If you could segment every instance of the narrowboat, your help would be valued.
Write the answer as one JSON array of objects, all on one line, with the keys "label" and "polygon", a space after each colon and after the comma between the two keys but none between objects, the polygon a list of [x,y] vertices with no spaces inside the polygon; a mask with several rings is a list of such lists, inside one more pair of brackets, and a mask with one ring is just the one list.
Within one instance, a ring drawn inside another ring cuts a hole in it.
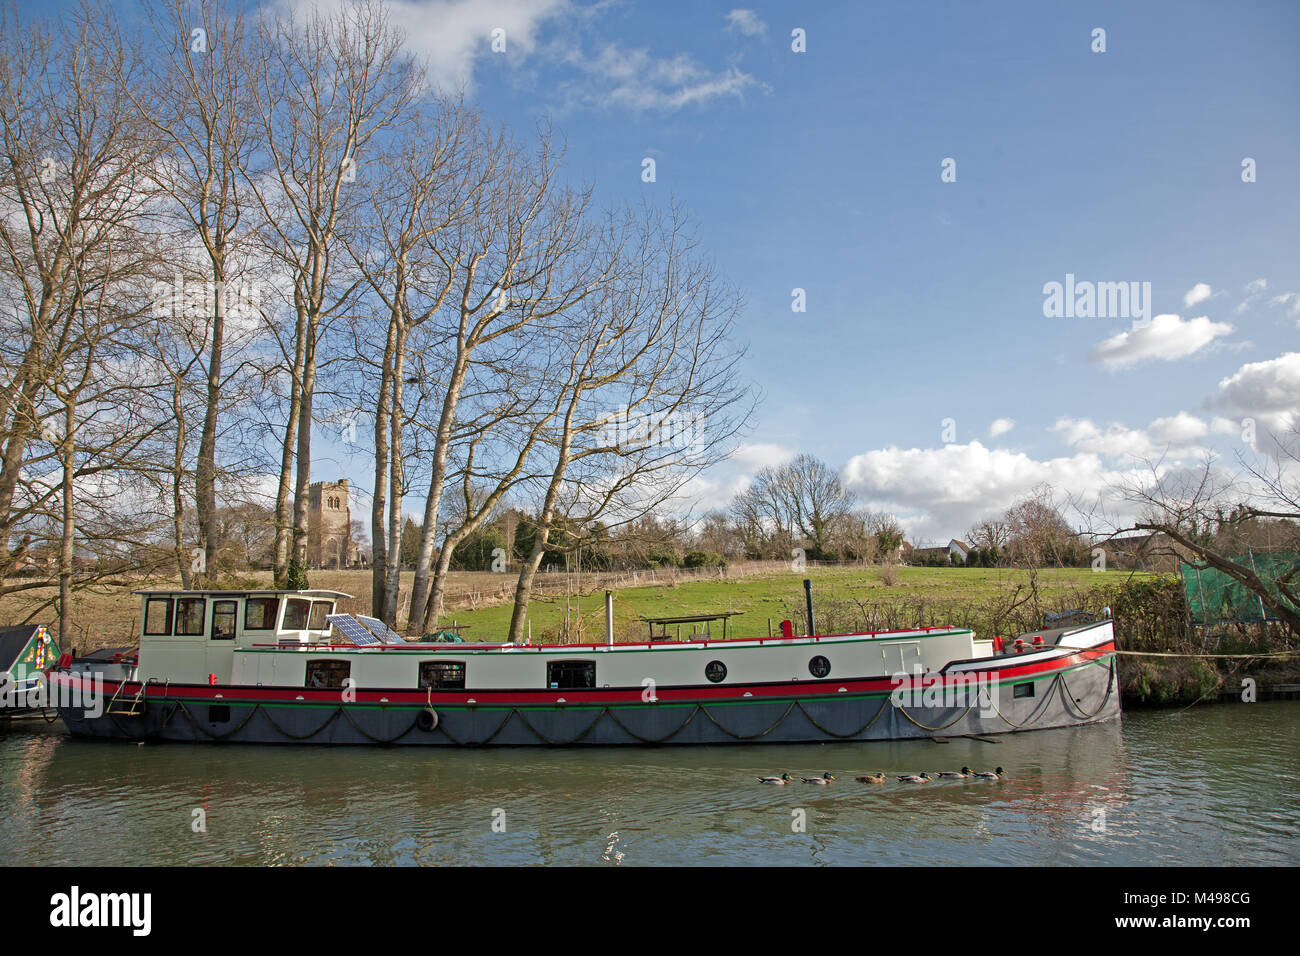
[{"label": "narrowboat", "polygon": [[43,675],[61,656],[57,642],[44,625],[20,625],[0,627],[0,718],[39,712],[43,703],[44,684]]},{"label": "narrowboat", "polygon": [[1014,640],[979,638],[968,628],[933,627],[864,633],[797,635],[787,620],[778,636],[615,642],[607,602],[607,642],[587,644],[475,643],[457,639],[407,641],[376,619],[339,612],[340,591],[142,591],[138,653],[107,661],[65,660],[49,672],[50,693],[70,733],[86,737],[194,742],[475,746],[532,746],[829,742],[995,734],[1088,724],[1120,717],[1113,628],[1109,618],[1022,635]]}]

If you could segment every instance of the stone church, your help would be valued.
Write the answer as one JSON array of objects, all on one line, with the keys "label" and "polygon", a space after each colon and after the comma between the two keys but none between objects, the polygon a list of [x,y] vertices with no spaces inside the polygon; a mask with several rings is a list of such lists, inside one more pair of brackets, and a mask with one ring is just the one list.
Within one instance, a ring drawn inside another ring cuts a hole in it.
[{"label": "stone church", "polygon": [[311,568],[340,568],[355,564],[357,559],[350,531],[349,489],[347,478],[336,482],[317,482],[309,485],[307,562]]}]

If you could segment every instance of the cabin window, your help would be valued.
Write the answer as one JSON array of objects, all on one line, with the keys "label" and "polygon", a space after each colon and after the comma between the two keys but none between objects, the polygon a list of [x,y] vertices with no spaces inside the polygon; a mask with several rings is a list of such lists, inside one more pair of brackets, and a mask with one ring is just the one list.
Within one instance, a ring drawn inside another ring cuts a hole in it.
[{"label": "cabin window", "polygon": [[208,708],[208,719],[210,723],[227,723],[230,719],[230,705],[210,705]]},{"label": "cabin window", "polygon": [[146,602],[144,629],[144,635],[170,635],[171,631],[172,607],[172,600],[168,598],[148,598]]},{"label": "cabin window", "polygon": [[831,664],[827,658],[819,655],[812,658],[809,663],[809,672],[816,678],[823,678],[829,675],[831,668]]},{"label": "cabin window", "polygon": [[308,624],[308,629],[313,630],[324,630],[330,626],[325,618],[333,612],[333,602],[312,602]]},{"label": "cabin window", "polygon": [[236,636],[237,602],[233,600],[219,600],[214,602],[211,639],[216,640],[233,640]]},{"label": "cabin window", "polygon": [[548,687],[552,689],[573,689],[596,688],[595,667],[595,661],[555,661],[547,663],[547,677]]},{"label": "cabin window", "polygon": [[1017,699],[1022,698],[1031,698],[1035,696],[1034,682],[1025,682],[1013,685],[1013,697]]},{"label": "cabin window", "polygon": [[465,689],[465,663],[460,661],[422,661],[419,666],[419,681],[418,686],[422,689],[426,688],[439,689]]},{"label": "cabin window", "polygon": [[306,678],[305,685],[310,688],[324,688],[328,689],[344,687],[344,683],[350,675],[351,662],[340,660],[314,660],[308,662],[306,666]]},{"label": "cabin window", "polygon": [[283,624],[280,630],[289,631],[302,630],[307,628],[310,605],[310,601],[298,599],[291,599],[286,601]]},{"label": "cabin window", "polygon": [[717,660],[708,663],[705,668],[705,676],[710,682],[717,683],[724,681],[727,675],[727,669],[724,663]]},{"label": "cabin window", "polygon": [[175,628],[174,633],[178,636],[201,636],[204,632],[206,602],[205,598],[177,598],[176,605]]},{"label": "cabin window", "polygon": [[276,617],[279,606],[279,598],[248,598],[245,603],[244,630],[274,630]]}]

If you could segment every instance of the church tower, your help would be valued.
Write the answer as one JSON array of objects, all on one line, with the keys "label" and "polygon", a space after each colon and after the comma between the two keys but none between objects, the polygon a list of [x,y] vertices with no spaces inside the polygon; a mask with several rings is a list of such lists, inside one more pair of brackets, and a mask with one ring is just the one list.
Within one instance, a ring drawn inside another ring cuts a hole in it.
[{"label": "church tower", "polygon": [[349,490],[347,478],[336,482],[318,482],[309,484],[307,561],[311,568],[342,568],[348,566],[353,557],[350,530]]}]

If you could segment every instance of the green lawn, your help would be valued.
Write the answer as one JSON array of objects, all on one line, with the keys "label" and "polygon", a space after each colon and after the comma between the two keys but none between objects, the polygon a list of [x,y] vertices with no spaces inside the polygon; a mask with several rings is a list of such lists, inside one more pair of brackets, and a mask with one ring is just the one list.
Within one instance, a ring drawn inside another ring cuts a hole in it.
[{"label": "green lawn", "polygon": [[[898,569],[898,582],[886,587],[879,568],[821,568],[757,577],[696,581],[670,586],[625,587],[614,592],[615,632],[620,641],[647,637],[647,626],[638,619],[644,616],[678,616],[730,610],[744,612],[733,620],[728,636],[766,636],[769,618],[776,633],[781,619],[794,616],[803,605],[803,578],[813,580],[814,610],[822,620],[834,620],[834,608],[857,607],[851,603],[927,606],[942,614],[942,608],[983,605],[1028,584],[1031,572],[1021,570],[907,567]],[[1045,605],[1102,584],[1117,584],[1131,576],[1127,571],[1095,572],[1085,569],[1045,569],[1037,572],[1040,595]],[[472,626],[466,637],[477,640],[501,640],[508,627],[512,606],[505,604],[474,610],[451,610],[444,619]],[[604,640],[603,593],[597,592],[567,599],[570,621],[580,619],[585,640]],[[566,616],[566,600],[533,600],[529,612],[534,640],[545,639],[557,633]],[[819,619],[819,631],[828,631]]]}]

